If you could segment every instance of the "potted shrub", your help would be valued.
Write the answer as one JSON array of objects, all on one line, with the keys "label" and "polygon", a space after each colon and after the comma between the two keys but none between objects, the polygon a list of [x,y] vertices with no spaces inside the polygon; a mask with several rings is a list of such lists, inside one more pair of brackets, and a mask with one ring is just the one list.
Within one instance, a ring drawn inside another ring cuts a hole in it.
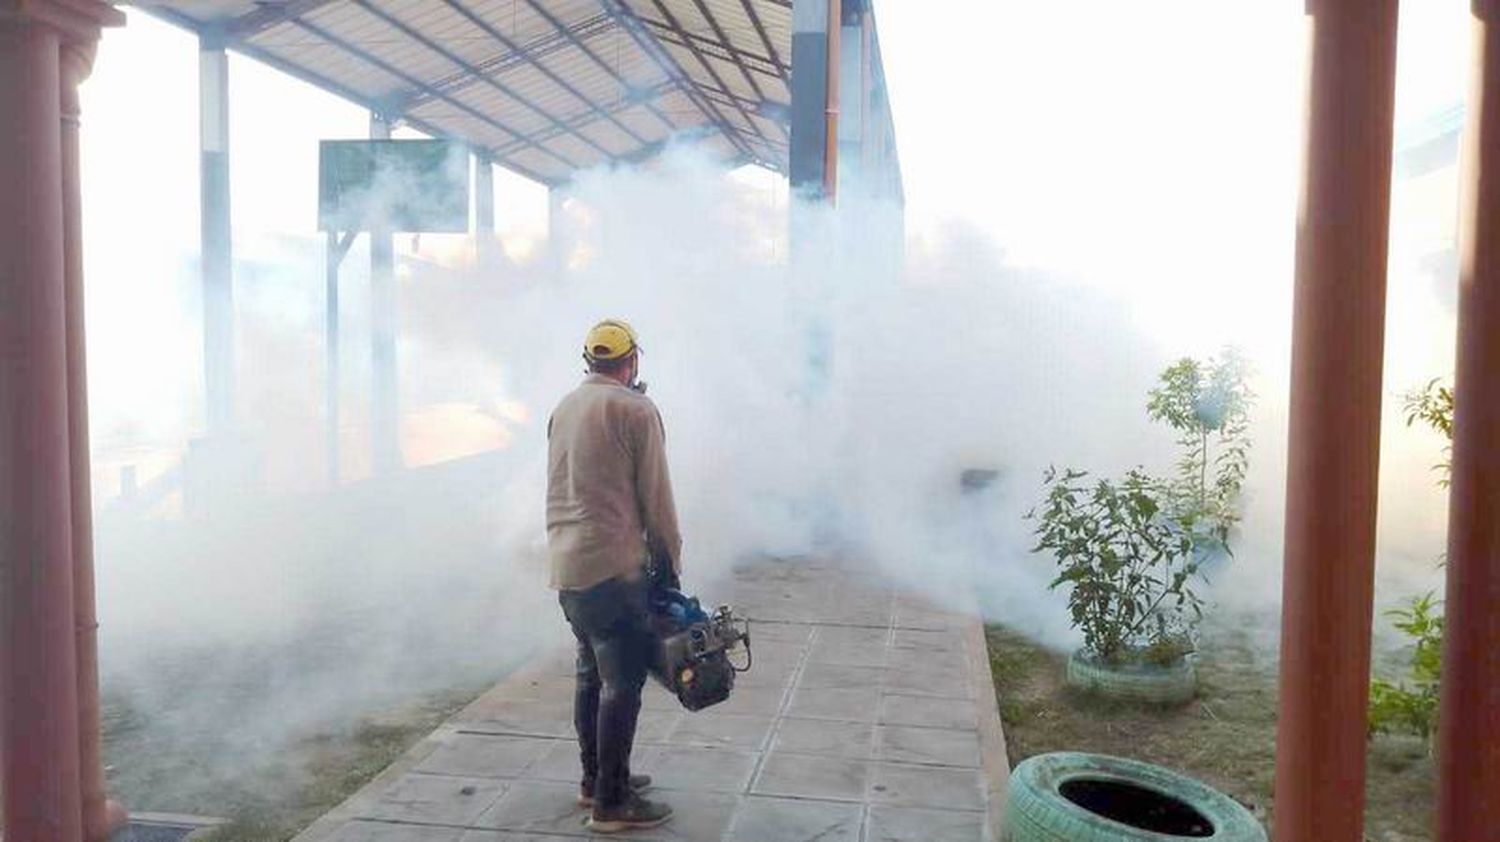
[{"label": "potted shrub", "polygon": [[1045,478],[1046,498],[1028,517],[1036,521],[1034,553],[1050,553],[1059,569],[1050,588],[1067,587],[1072,624],[1083,634],[1084,647],[1071,656],[1068,666],[1068,683],[1113,697],[1152,703],[1177,703],[1193,697],[1197,677],[1188,656],[1194,648],[1194,630],[1202,615],[1202,601],[1193,588],[1200,578],[1194,533],[1166,508],[1172,494],[1170,484],[1135,469],[1118,481],[1089,479],[1086,471],[1049,469]]},{"label": "potted shrub", "polygon": [[1255,398],[1247,383],[1248,367],[1239,353],[1231,348],[1203,361],[1183,357],[1159,375],[1159,385],[1148,393],[1147,414],[1152,420],[1162,422],[1177,432],[1181,452],[1175,477],[1167,486],[1167,510],[1191,535],[1199,563],[1218,561],[1233,556],[1228,546],[1231,532],[1239,521],[1239,500],[1249,464],[1249,411]]}]

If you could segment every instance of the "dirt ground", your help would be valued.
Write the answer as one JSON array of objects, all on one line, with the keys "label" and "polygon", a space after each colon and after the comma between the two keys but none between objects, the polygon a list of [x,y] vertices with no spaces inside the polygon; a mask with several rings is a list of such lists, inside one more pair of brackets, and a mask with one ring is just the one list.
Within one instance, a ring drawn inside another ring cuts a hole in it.
[{"label": "dirt ground", "polygon": [[[1097,699],[1064,686],[1065,656],[1045,648],[1002,626],[990,626],[987,631],[998,700],[1011,766],[1032,755],[1054,751],[1084,751],[1132,757],[1179,770],[1208,783],[1246,805],[1269,827],[1273,784],[1276,707],[1276,666],[1236,629],[1205,628],[1199,654],[1200,693],[1197,699],[1177,709],[1154,709]],[[1435,773],[1424,743],[1416,738],[1381,736],[1370,742],[1365,836],[1372,842],[1413,842],[1430,839]]]}]

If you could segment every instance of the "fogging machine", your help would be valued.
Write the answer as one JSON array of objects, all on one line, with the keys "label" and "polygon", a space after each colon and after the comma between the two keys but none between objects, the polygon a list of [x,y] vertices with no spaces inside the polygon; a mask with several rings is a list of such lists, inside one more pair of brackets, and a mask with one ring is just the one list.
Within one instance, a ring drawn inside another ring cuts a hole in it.
[{"label": "fogging machine", "polygon": [[[731,695],[736,674],[751,669],[752,658],[748,620],[736,617],[729,606],[721,605],[711,613],[704,610],[698,599],[684,594],[670,563],[659,563],[654,560],[649,569],[651,622],[657,637],[657,646],[651,673],[661,685],[674,694],[687,710],[697,711],[724,701]],[[733,663],[729,654],[742,646],[744,650],[744,665]]]}]

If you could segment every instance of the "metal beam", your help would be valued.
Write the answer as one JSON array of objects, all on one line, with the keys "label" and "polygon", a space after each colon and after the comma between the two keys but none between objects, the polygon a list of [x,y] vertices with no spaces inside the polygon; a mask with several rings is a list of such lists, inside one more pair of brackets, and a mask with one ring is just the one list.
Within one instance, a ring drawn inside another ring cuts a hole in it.
[{"label": "metal beam", "polygon": [[[722,41],[695,33],[675,29],[668,22],[640,16],[641,22],[651,28],[653,36],[664,42],[690,50],[696,48],[724,62],[738,65],[762,77],[783,80],[783,74],[790,69],[780,67],[770,58],[733,45],[726,40]],[[761,94],[757,86],[752,80],[751,85]]]},{"label": "metal beam", "polygon": [[200,254],[203,300],[203,347],[207,430],[210,435],[224,434],[232,422],[235,375],[231,213],[229,171],[229,108],[228,65],[226,51],[207,38],[200,43],[199,62],[200,126]]},{"label": "metal beam", "polygon": [[758,99],[767,99],[764,92],[744,62],[739,56],[730,39],[703,0],[693,0],[695,7],[713,31],[737,68]]},{"label": "metal beam", "polygon": [[338,0],[287,0],[287,2],[265,4],[256,9],[230,21],[222,26],[220,32],[227,46],[243,41],[278,25],[290,22],[294,19],[331,4]]},{"label": "metal beam", "polygon": [[759,15],[754,9],[754,0],[740,0],[747,15],[763,44],[782,82],[790,86],[789,68],[785,66],[764,25]]},{"label": "metal beam", "polygon": [[[288,60],[249,41],[242,40],[228,47],[233,50],[310,85],[327,91],[369,111],[380,112],[389,108],[389,102],[381,102],[317,72]],[[170,8],[157,6],[141,6],[142,11],[184,29],[201,35],[204,28],[202,23]],[[497,157],[496,164],[532,181],[550,186],[562,183],[566,180],[547,176],[529,167],[509,159],[502,160]],[[448,138],[470,142],[470,138],[463,137],[410,114],[402,114],[400,121],[433,137]],[[513,137],[522,137],[521,133],[505,128],[505,132]]]},{"label": "metal beam", "polygon": [[[452,106],[477,120],[514,137],[524,137],[522,133],[477,110],[434,89],[430,85],[391,65],[383,60],[329,32],[318,26],[299,18],[291,21],[295,25],[383,71],[404,81],[417,91],[426,93]],[[580,165],[558,152],[544,146],[535,146],[539,151],[557,160],[570,169],[577,169]],[[389,115],[387,108],[371,109],[389,116],[399,116],[406,120],[406,114]]]},{"label": "metal beam", "polygon": [[[541,62],[532,59],[529,63],[548,79],[587,106],[592,113],[608,120],[638,143],[644,143],[646,140],[625,124],[603,109],[599,105]],[[514,52],[517,51],[517,45],[506,36],[462,5],[454,0],[443,0],[446,4],[462,15],[492,38]],[[613,154],[574,129],[570,129],[571,132],[598,150],[608,158]],[[564,125],[560,119],[547,114],[548,118],[556,125],[560,126]],[[533,109],[545,114],[538,107]]]},{"label": "metal beam", "polygon": [[[425,48],[436,53],[491,87],[514,100],[555,125],[562,126],[558,118],[533,103],[508,86],[484,74],[477,68],[458,55],[436,43],[404,22],[366,0],[352,0],[357,6],[399,31]],[[572,131],[574,135],[605,157],[609,157],[611,152],[578,131]],[[478,19],[450,0],[444,0],[454,9],[465,15],[492,35],[496,34]],[[567,90],[591,106],[591,101],[583,98],[569,86]],[[445,93],[439,93],[446,102],[457,102]],[[512,42],[501,39],[506,46],[514,51]],[[402,110],[411,110],[412,106],[408,105]]]},{"label": "metal beam", "polygon": [[[614,29],[614,23],[607,15],[599,14],[586,19],[563,31],[553,31],[520,45],[518,52],[506,52],[473,64],[485,76],[497,76],[522,65],[531,63],[589,39],[594,38]],[[481,81],[480,77],[465,70],[432,83],[432,87],[445,93],[453,93],[473,86]],[[418,104],[425,100],[425,95],[420,95],[411,101]],[[569,40],[569,35],[574,36],[574,40]]]},{"label": "metal beam", "polygon": [[[369,228],[370,249],[371,357],[372,361],[371,426],[372,467],[375,474],[388,474],[401,467],[399,382],[397,352],[397,294],[394,270],[394,251],[393,232],[382,214]],[[390,137],[391,123],[380,115],[371,113],[369,127],[370,139],[387,141]]]},{"label": "metal beam", "polygon": [[[621,85],[627,88],[632,86],[629,80],[621,74],[617,68],[611,66],[570,29],[536,0],[524,0],[533,11],[554,27],[557,32],[567,37],[577,48]],[[667,114],[651,103],[646,103],[647,109],[673,132],[679,127]],[[606,17],[613,25],[618,26],[618,21],[606,12]]]},{"label": "metal beam", "polygon": [[[669,25],[679,36],[687,42],[687,47],[717,86],[725,92],[730,92],[730,89],[707,58],[691,41],[687,33],[673,14],[661,0],[652,0],[653,4]],[[736,101],[734,107],[754,133],[766,140],[765,134],[746,109]]]},{"label": "metal beam", "polygon": [[674,79],[679,89],[701,112],[709,123],[716,126],[732,144],[746,154],[750,154],[750,150],[739,129],[729,122],[722,111],[702,97],[691,78],[676,60],[665,51],[644,28],[639,18],[620,0],[598,0],[604,8],[631,37],[644,54],[651,58],[668,77]]},{"label": "metal beam", "polygon": [[[676,83],[670,80],[665,80],[640,91],[641,98],[655,98],[676,89]],[[537,143],[541,143],[558,136],[566,131],[564,127],[553,126],[539,131],[528,136],[525,140]],[[585,112],[569,118],[565,121],[570,128],[585,125],[597,119],[591,112]],[[607,109],[613,114],[635,107],[640,103],[627,100],[622,100]],[[518,139],[496,149],[498,154],[511,154],[522,144],[522,140]],[[649,142],[641,139],[640,144],[644,145]]]}]

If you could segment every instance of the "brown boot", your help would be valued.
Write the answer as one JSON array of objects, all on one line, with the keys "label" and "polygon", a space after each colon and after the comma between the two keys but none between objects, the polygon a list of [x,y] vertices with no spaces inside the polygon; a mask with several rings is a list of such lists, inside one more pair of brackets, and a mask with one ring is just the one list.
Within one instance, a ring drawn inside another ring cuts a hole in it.
[{"label": "brown boot", "polygon": [[[581,807],[590,808],[594,807],[594,781],[585,781],[581,782],[578,803]],[[652,779],[649,775],[639,774],[632,774],[629,778],[629,786],[632,793],[638,794],[647,790],[651,787]]]},{"label": "brown boot", "polygon": [[673,815],[672,809],[664,803],[648,801],[633,793],[621,804],[611,808],[595,803],[588,826],[590,830],[600,833],[612,833],[630,830],[656,827],[668,821]]}]

